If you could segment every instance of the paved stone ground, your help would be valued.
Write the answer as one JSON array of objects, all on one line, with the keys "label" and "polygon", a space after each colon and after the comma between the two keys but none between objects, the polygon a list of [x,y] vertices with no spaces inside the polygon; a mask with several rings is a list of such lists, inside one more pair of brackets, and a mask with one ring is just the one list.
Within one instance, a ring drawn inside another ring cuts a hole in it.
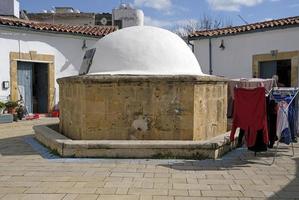
[{"label": "paved stone ground", "polygon": [[258,154],[256,158],[253,153],[243,149],[235,150],[218,160],[157,160],[135,159],[61,159],[49,152],[33,139],[32,125],[54,122],[58,119],[46,119],[21,122],[0,125],[0,200],[12,199],[45,200],[76,200],[80,199],[85,200],[102,199],[125,200],[130,199],[135,200],[154,200],[161,199],[165,200],[208,199],[299,199],[299,145],[295,144],[295,157],[291,157],[292,153],[291,149],[286,146],[280,146],[276,163],[270,167],[273,152]]}]

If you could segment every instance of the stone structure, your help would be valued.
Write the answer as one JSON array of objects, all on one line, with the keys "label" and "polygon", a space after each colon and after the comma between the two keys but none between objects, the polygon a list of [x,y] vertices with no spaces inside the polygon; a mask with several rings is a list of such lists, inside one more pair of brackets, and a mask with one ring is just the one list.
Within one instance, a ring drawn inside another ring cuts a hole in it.
[{"label": "stone structure", "polygon": [[87,158],[85,157],[93,158],[97,157],[106,158],[152,158],[159,159],[164,158],[171,159],[169,158],[192,159],[217,159],[229,151],[236,147],[236,142],[231,143],[229,139],[230,132],[227,132],[211,139],[203,141],[181,140],[73,140],[61,134],[57,131],[57,124],[53,124],[49,125],[42,125],[34,126],[33,128],[35,132],[35,138],[45,146],[49,148],[54,152],[55,152],[62,157],[72,157]]},{"label": "stone structure", "polygon": [[206,140],[226,132],[227,122],[226,118],[227,102],[227,85],[225,79],[203,74],[195,57],[188,46],[176,35],[168,31],[159,28],[138,26],[122,29],[103,38],[94,46],[96,53],[89,74],[58,79],[58,83],[60,87],[60,132],[69,138],[76,140]]},{"label": "stone structure", "polygon": [[146,140],[205,140],[215,136],[226,131],[226,107],[227,103],[226,96],[227,87],[223,80],[214,77],[204,76],[130,76],[86,75],[59,79],[60,91],[60,109],[61,113],[60,124],[60,131],[69,138],[83,140],[93,140],[97,139],[104,140],[127,140],[131,139]]}]

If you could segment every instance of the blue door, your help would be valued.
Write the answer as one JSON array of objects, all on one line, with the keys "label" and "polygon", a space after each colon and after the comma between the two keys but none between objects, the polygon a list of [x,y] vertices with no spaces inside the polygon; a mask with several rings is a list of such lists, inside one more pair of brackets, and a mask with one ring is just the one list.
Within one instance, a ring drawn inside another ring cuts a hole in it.
[{"label": "blue door", "polygon": [[25,105],[27,109],[28,113],[33,113],[33,109],[32,92],[32,80],[33,72],[32,74],[33,68],[33,63],[27,62],[18,62],[17,70],[18,86],[19,91],[20,95],[22,95],[24,102]]}]

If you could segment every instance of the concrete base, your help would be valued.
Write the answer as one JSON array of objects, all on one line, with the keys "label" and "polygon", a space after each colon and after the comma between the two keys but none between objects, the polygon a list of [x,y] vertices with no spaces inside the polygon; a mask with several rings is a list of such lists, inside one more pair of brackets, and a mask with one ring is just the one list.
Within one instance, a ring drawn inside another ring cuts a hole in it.
[{"label": "concrete base", "polygon": [[91,158],[95,157],[108,158],[174,158],[197,159],[217,159],[234,148],[236,144],[229,141],[229,132],[205,141],[187,141],[151,140],[83,140],[73,140],[68,138],[56,131],[54,127],[59,125],[52,125],[46,126],[44,125],[34,126],[33,128],[35,132],[35,138],[44,145],[51,149],[54,152],[63,157],[79,157],[77,158],[86,157]]},{"label": "concrete base", "polygon": [[0,124],[5,123],[12,123],[14,118],[13,119],[13,115],[11,114],[0,114]]}]

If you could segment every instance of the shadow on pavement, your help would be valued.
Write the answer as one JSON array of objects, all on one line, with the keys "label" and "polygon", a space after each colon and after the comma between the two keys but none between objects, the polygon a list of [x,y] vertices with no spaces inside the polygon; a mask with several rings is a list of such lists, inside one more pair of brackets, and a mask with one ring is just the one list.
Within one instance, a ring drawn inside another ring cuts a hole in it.
[{"label": "shadow on pavement", "polygon": [[[234,170],[234,169],[238,170],[241,168],[248,168],[252,164],[256,164],[266,166],[271,166],[273,155],[274,157],[274,149],[266,152],[257,153],[256,157],[253,152],[247,150],[247,148],[240,148],[232,151],[223,156],[222,158],[214,160],[210,159],[204,160],[181,160],[180,162],[176,162],[165,164],[161,164],[161,166],[177,170],[186,171],[190,171],[190,170],[194,171],[209,170],[223,170],[227,169]],[[276,158],[278,159],[283,156],[289,156],[290,149],[287,147],[280,147],[277,154]]]},{"label": "shadow on pavement", "polygon": [[18,136],[14,137],[2,138],[0,140],[0,154],[3,156],[11,156],[30,155],[38,155],[38,152],[34,151],[31,146],[27,143],[25,142],[26,138],[31,137],[33,137],[33,135],[27,135],[25,136]]},{"label": "shadow on pavement", "polygon": [[[295,170],[294,174],[290,173],[288,174],[293,178],[290,183],[283,187],[282,188],[279,192],[276,192],[276,194],[269,198],[270,200],[283,199],[299,199],[299,159],[298,157],[296,158],[291,159],[296,162],[295,166],[296,170]],[[286,169],[285,169],[286,171],[288,170]]]}]

